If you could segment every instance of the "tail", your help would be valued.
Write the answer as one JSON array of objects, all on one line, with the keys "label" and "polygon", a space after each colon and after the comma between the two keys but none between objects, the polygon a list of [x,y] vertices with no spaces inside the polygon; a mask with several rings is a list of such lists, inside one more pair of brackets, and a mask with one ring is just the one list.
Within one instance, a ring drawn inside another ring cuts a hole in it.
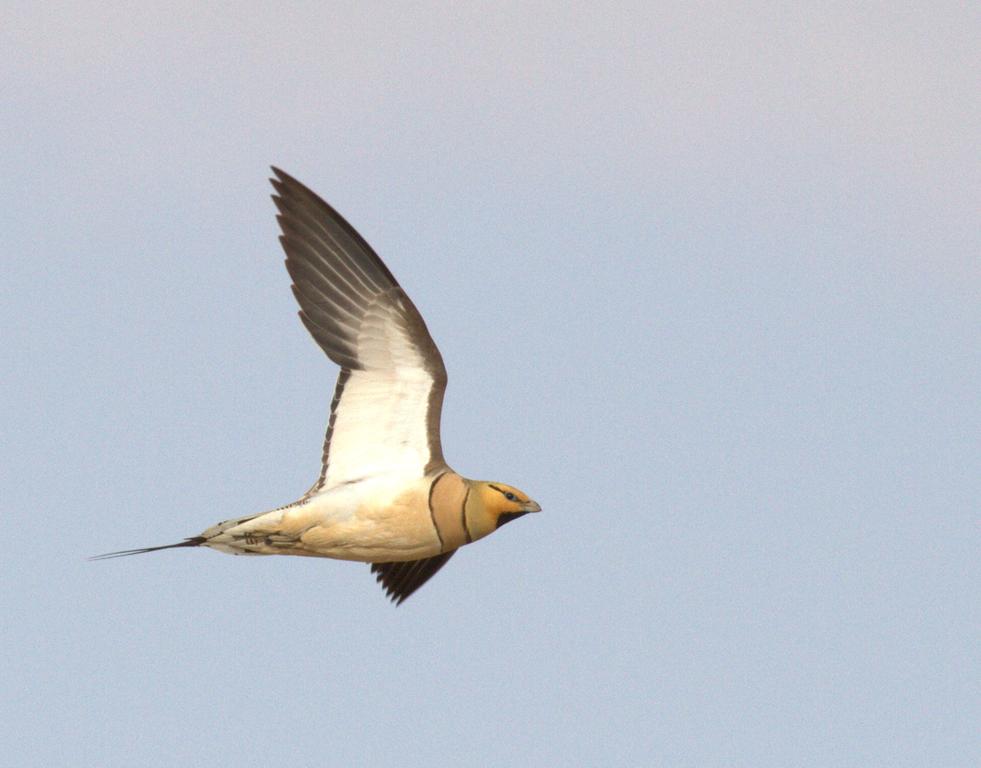
[{"label": "tail", "polygon": [[186,547],[194,547],[201,546],[207,539],[202,536],[195,536],[175,544],[119,551],[102,554],[88,558],[91,561],[109,559],[147,553],[166,549]]}]

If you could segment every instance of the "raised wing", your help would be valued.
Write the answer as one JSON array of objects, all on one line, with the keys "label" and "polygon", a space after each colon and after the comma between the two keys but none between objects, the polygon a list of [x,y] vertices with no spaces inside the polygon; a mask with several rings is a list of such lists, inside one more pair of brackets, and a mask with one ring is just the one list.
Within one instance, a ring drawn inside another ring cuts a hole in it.
[{"label": "raised wing", "polygon": [[306,496],[379,474],[394,473],[422,476],[444,465],[438,429],[446,378],[443,361],[417,309],[367,242],[327,203],[283,171],[273,168],[276,178],[272,179],[283,247],[303,323],[326,354],[342,368],[334,393],[324,448],[322,475]]}]

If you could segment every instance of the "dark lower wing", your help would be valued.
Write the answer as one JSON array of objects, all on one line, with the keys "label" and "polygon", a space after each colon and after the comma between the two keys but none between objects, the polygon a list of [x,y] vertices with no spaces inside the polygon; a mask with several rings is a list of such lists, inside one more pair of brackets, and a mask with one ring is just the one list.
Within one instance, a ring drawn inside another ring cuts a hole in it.
[{"label": "dark lower wing", "polygon": [[398,605],[418,589],[440,570],[450,558],[456,550],[432,557],[415,561],[380,563],[371,564],[371,572],[376,574],[376,579],[386,591],[386,595]]}]

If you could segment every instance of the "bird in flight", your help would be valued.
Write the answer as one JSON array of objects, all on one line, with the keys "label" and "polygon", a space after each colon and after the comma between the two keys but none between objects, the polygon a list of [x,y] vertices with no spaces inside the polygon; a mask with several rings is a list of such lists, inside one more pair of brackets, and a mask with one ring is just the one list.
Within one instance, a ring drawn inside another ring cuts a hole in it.
[{"label": "bird in flight", "polygon": [[286,263],[302,322],[323,351],[341,368],[332,399],[319,479],[299,500],[268,512],[223,521],[180,543],[108,553],[92,559],[104,559],[182,547],[207,547],[232,554],[313,556],[366,562],[392,601],[401,603],[441,569],[459,548],[484,537],[510,521],[541,508],[519,489],[503,483],[467,479],[453,471],[444,460],[440,438],[440,417],[447,377],[443,361],[420,314],[378,255],[344,218],[308,188],[276,167],[272,181]]}]

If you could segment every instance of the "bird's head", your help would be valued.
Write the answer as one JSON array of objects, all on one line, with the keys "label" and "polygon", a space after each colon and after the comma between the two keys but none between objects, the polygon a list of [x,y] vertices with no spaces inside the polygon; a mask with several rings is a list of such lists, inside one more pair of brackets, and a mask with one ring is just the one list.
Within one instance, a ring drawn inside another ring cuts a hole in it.
[{"label": "bird's head", "polygon": [[473,481],[466,508],[467,526],[474,539],[482,538],[508,522],[529,513],[541,511],[541,507],[524,493],[515,487],[496,482],[480,481]]}]

